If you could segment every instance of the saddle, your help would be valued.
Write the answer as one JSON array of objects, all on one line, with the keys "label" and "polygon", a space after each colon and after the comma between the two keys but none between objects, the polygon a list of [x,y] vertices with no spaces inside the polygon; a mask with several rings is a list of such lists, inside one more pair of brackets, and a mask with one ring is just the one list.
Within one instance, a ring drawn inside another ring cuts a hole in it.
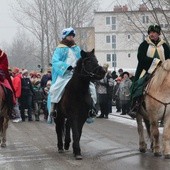
[{"label": "saddle", "polygon": [[137,80],[135,85],[133,85],[133,87],[131,95],[131,102],[132,100],[131,108],[128,114],[130,116],[134,119],[135,117],[136,119],[136,113],[140,108],[142,105],[144,109],[146,108],[145,105],[145,100],[144,100],[146,93],[145,95],[145,90],[147,86],[151,80],[153,76],[153,74],[146,74],[144,77],[139,80]]}]

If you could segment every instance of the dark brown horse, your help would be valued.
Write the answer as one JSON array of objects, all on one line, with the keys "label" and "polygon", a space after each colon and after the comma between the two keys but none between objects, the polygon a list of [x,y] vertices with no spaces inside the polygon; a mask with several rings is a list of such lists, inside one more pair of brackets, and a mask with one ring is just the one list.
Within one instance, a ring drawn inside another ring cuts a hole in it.
[{"label": "dark brown horse", "polygon": [[[105,74],[105,73],[104,69],[100,66],[99,65],[97,60],[94,54],[94,50],[90,52],[81,51],[81,58],[78,60],[77,65],[74,70],[73,76],[72,77],[66,86],[65,89],[64,93],[61,100],[60,101],[57,106],[57,116],[54,120],[56,125],[56,130],[58,141],[58,148],[59,152],[63,152],[65,150],[63,149],[68,150],[70,145],[71,140],[70,133],[70,128],[72,129],[73,145],[73,152],[77,160],[78,159],[82,159],[81,153],[80,144],[79,144],[82,132],[82,129],[85,122],[88,117],[88,113],[90,109],[92,100],[90,95],[89,88],[90,81],[99,80],[103,78]],[[64,146],[63,143],[63,136],[64,138]]]},{"label": "dark brown horse", "polygon": [[5,97],[4,89],[2,87],[0,83],[0,141],[1,147],[6,147],[6,132],[8,127],[9,117],[9,107],[6,102]]}]

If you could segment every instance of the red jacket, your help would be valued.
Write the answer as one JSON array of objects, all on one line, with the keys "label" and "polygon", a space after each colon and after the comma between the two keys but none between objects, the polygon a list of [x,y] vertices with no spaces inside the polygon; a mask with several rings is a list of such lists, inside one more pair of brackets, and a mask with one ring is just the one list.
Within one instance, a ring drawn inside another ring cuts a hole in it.
[{"label": "red jacket", "polygon": [[16,99],[17,97],[18,99],[21,95],[21,74],[16,74],[12,80],[13,85],[15,92]]},{"label": "red jacket", "polygon": [[5,76],[5,77],[8,81],[10,85],[13,90],[14,92],[14,90],[10,76],[8,69],[8,61],[6,53],[4,52],[0,49],[0,70],[2,70],[4,72]]},{"label": "red jacket", "polygon": [[4,71],[5,72],[9,71],[8,70],[8,61],[7,56],[0,48],[0,69]]}]

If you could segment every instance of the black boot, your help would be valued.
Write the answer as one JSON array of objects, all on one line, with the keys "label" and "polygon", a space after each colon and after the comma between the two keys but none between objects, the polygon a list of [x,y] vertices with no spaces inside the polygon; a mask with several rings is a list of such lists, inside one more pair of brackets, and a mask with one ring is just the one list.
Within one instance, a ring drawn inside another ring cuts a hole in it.
[{"label": "black boot", "polygon": [[136,117],[137,112],[138,112],[140,107],[140,103],[137,101],[135,101],[130,110],[128,113],[129,116],[133,119],[137,118]]}]

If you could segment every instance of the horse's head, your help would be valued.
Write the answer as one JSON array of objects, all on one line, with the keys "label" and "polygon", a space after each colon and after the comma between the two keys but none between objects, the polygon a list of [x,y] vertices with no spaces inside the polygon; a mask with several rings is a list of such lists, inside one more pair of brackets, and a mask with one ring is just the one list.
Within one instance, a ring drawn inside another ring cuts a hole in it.
[{"label": "horse's head", "polygon": [[[82,50],[81,53],[81,75],[85,77],[90,78],[90,80],[99,80],[103,78],[106,72],[105,71],[98,63],[98,62],[94,54],[94,49],[90,52],[86,52]],[[79,65],[80,61],[77,63],[77,67]]]}]

